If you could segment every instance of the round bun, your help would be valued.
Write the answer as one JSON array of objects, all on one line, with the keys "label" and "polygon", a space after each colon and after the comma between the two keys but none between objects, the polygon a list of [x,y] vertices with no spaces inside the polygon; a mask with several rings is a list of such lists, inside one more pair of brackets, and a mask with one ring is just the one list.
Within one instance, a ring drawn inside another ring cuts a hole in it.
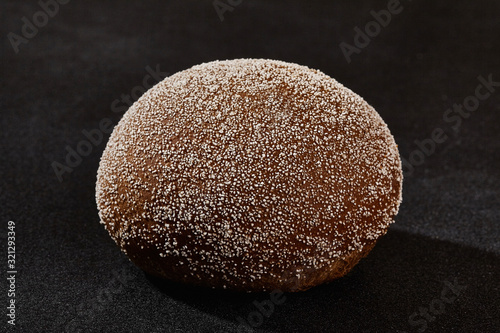
[{"label": "round bun", "polygon": [[97,177],[96,196],[101,221],[115,241],[134,263],[149,274],[188,284],[245,291],[304,290],[343,276],[372,249],[377,239],[384,234],[398,211],[402,193],[402,169],[397,147],[389,130],[377,112],[360,97],[322,72],[282,61],[255,59],[207,62],[170,76],[152,88],[130,107],[114,130],[101,159]]}]

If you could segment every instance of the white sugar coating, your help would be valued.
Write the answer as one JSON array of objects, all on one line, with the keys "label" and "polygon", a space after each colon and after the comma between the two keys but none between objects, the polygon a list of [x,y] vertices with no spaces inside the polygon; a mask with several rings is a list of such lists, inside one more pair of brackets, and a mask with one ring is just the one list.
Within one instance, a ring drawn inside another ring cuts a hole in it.
[{"label": "white sugar coating", "polygon": [[189,281],[218,279],[227,287],[282,278],[278,272],[318,270],[359,251],[385,233],[397,212],[401,199],[402,170],[397,147],[386,125],[376,111],[360,97],[322,72],[286,62],[258,59],[240,59],[205,63],[170,76],[152,88],[130,107],[114,130],[101,159],[97,177],[96,196],[101,221],[117,244],[137,263],[144,259],[151,263],[149,270],[168,277],[171,270]]}]

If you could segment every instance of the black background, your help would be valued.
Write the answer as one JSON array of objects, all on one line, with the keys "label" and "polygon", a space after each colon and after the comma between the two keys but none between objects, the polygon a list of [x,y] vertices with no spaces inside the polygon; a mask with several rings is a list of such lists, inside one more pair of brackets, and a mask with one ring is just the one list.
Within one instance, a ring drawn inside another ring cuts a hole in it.
[{"label": "black background", "polygon": [[[436,128],[442,128],[448,137],[411,173],[405,172],[403,203],[395,223],[368,256],[347,277],[299,294],[286,294],[286,299],[255,331],[270,332],[415,332],[420,328],[428,332],[500,332],[499,302],[500,208],[500,156],[499,152],[500,86],[455,130],[442,118],[446,110],[473,94],[481,76],[500,82],[500,4],[496,1],[401,1],[402,11],[347,63],[339,45],[341,41],[353,45],[356,25],[361,28],[374,19],[369,11],[387,9],[387,1],[243,1],[220,19],[211,1],[69,1],[16,53],[8,39],[9,31],[21,35],[24,15],[31,21],[41,7],[34,1],[1,1],[0,143],[0,193],[2,257],[6,257],[7,220],[16,221],[16,267],[16,328],[6,324],[7,289],[2,281],[2,330],[29,332],[236,332],[239,317],[245,318],[257,308],[251,302],[269,299],[268,294],[246,295],[195,289],[152,280],[126,259],[100,224],[94,199],[97,166],[108,136],[59,181],[51,165],[55,161],[64,165],[68,147],[75,149],[85,137],[82,131],[97,129],[102,118],[110,118],[115,125],[123,114],[112,111],[111,103],[141,84],[149,66],[171,74],[193,65],[217,59],[268,58],[300,63],[327,73],[366,99],[380,113],[394,135],[403,158],[408,159],[418,147],[414,140],[427,140]],[[447,281],[467,287],[426,326],[408,321],[412,313],[437,305]]]}]

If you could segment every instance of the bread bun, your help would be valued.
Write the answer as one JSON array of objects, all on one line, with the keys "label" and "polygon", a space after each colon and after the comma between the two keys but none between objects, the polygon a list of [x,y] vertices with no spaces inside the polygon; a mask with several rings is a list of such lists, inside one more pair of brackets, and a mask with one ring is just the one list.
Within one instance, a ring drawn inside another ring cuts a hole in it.
[{"label": "bread bun", "polygon": [[397,147],[389,130],[377,112],[360,97],[322,72],[282,61],[255,59],[239,59],[201,64],[168,77],[145,93],[126,113],[114,130],[101,159],[97,177],[96,196],[100,219],[113,239],[137,266],[153,275],[188,284],[245,291],[301,291],[343,276],[370,251],[378,238],[384,234],[397,213],[402,194],[402,169]]}]

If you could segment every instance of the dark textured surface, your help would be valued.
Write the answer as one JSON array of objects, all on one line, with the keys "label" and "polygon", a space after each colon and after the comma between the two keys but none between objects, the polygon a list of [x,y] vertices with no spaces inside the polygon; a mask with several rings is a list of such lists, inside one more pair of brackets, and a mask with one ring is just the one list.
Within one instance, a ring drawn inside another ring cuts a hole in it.
[{"label": "dark textured surface", "polygon": [[[94,192],[97,165],[108,135],[60,183],[50,165],[54,160],[64,164],[67,146],[74,149],[85,137],[81,130],[95,130],[104,117],[116,123],[123,113],[112,111],[111,103],[142,83],[148,66],[172,73],[205,61],[246,57],[272,58],[298,63],[322,70],[365,98],[384,118],[399,144],[401,154],[406,160],[417,147],[414,141],[428,139],[435,128],[442,128],[449,137],[404,180],[404,200],[395,224],[373,250],[347,277],[300,294],[288,294],[256,330],[266,332],[415,332],[426,327],[426,332],[499,332],[500,178],[500,86],[455,130],[443,119],[446,109],[474,94],[480,75],[500,82],[500,5],[494,1],[471,2],[461,1],[401,1],[403,10],[347,64],[338,43],[353,43],[355,25],[361,27],[373,19],[369,11],[387,8],[386,1],[341,2],[323,1],[243,1],[220,20],[210,1],[70,1],[15,54],[7,38],[9,32],[21,33],[23,15],[30,18],[41,8],[33,1],[1,1],[0,6],[0,89],[1,131],[0,206],[2,250],[5,255],[6,222],[16,221],[17,279],[17,331],[27,332],[121,332],[236,332],[239,319],[257,310],[252,301],[269,299],[269,294],[245,295],[207,291],[164,283],[145,276],[122,255],[98,221]],[[408,318],[416,311],[445,303],[445,308],[424,326],[419,316],[412,325]],[[464,287],[450,304],[438,301],[447,283],[455,282]],[[2,309],[7,305],[6,285],[2,283]],[[14,330],[3,313],[2,329]]]}]

